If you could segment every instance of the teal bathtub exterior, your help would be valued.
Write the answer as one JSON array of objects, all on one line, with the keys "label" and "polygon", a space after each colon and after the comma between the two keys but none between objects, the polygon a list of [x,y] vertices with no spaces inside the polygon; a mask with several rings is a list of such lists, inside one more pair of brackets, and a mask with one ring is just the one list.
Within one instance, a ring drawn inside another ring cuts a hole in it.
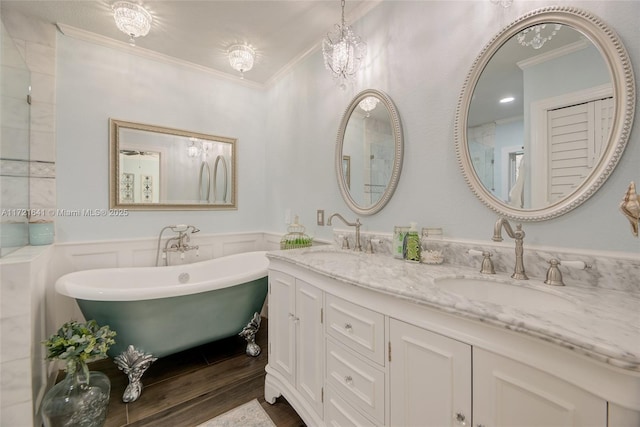
[{"label": "teal bathtub exterior", "polygon": [[93,301],[77,299],[78,304],[86,319],[95,319],[99,325],[109,325],[111,329],[116,331],[115,344],[110,349],[108,353],[112,358],[126,350],[129,345],[156,357],[162,357],[203,344],[215,341],[238,334],[251,319],[254,313],[261,311],[268,289],[268,280],[266,276],[256,280],[206,292],[181,296],[135,301]]},{"label": "teal bathtub exterior", "polygon": [[260,315],[268,290],[268,261],[265,250],[235,254],[190,264],[160,267],[121,267],[76,271],[60,277],[54,286],[59,294],[75,299],[85,318],[94,320],[101,326],[107,325],[116,332],[115,343],[107,353],[130,380],[121,399],[130,403],[138,399],[144,389],[140,378],[155,360],[184,350],[239,334],[247,343],[246,355],[253,356],[260,354],[260,348],[254,341],[260,325]]},{"label": "teal bathtub exterior", "polygon": [[76,300],[86,320],[93,319],[100,325],[107,325],[116,332],[115,343],[108,351],[108,355],[113,358],[121,354],[131,346],[143,353],[158,358],[179,352],[183,350],[238,334],[253,320],[254,314],[261,312],[268,290],[268,270],[269,262],[264,250],[230,255],[189,264],[160,267],[122,267],[86,270],[69,273],[59,278],[55,286],[58,293]]}]

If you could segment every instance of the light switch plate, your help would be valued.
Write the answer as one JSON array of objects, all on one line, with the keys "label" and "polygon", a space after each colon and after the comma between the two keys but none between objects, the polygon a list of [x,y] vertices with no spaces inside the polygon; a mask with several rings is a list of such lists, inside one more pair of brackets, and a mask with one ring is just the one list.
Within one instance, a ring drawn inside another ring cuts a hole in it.
[{"label": "light switch plate", "polygon": [[317,225],[320,226],[324,226],[324,210],[319,210],[321,209],[317,210]]}]

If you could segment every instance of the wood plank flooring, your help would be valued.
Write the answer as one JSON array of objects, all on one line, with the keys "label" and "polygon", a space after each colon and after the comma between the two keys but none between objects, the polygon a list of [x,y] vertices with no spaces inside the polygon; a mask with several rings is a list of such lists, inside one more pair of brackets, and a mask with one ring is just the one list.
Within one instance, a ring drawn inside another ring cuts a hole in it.
[{"label": "wood plank flooring", "polygon": [[256,358],[246,356],[244,338],[233,337],[176,354],[160,359],[153,364],[142,378],[144,389],[138,401],[126,404],[122,402],[122,395],[129,380],[109,358],[90,364],[90,369],[103,372],[110,377],[112,388],[108,416],[105,427],[141,427],[145,426],[162,427],[188,427],[195,426],[251,400],[256,398],[278,427],[301,427],[305,424],[284,398],[279,398],[273,406],[264,400],[264,371],[267,361],[267,319],[263,317],[261,328],[255,340],[264,351]]}]

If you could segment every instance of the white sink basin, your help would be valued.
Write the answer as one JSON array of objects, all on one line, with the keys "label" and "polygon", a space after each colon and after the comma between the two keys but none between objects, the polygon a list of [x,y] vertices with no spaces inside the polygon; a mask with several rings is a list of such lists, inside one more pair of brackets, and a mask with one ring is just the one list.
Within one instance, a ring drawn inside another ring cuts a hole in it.
[{"label": "white sink basin", "polygon": [[434,280],[435,285],[445,291],[457,294],[471,300],[492,303],[509,307],[547,311],[560,310],[571,310],[576,308],[574,302],[562,296],[549,292],[519,285],[473,278],[443,278]]}]

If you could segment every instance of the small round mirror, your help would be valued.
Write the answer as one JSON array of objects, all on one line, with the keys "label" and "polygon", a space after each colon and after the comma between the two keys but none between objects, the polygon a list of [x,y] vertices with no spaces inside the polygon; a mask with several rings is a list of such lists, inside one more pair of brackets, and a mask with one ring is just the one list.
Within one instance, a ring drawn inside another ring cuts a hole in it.
[{"label": "small round mirror", "polygon": [[387,204],[394,192],[400,176],[403,158],[403,139],[401,126],[398,114],[394,105],[389,97],[381,91],[370,89],[361,92],[355,97],[345,112],[340,125],[336,143],[335,166],[339,188],[343,198],[351,210],[362,215],[370,215],[379,211]]}]

